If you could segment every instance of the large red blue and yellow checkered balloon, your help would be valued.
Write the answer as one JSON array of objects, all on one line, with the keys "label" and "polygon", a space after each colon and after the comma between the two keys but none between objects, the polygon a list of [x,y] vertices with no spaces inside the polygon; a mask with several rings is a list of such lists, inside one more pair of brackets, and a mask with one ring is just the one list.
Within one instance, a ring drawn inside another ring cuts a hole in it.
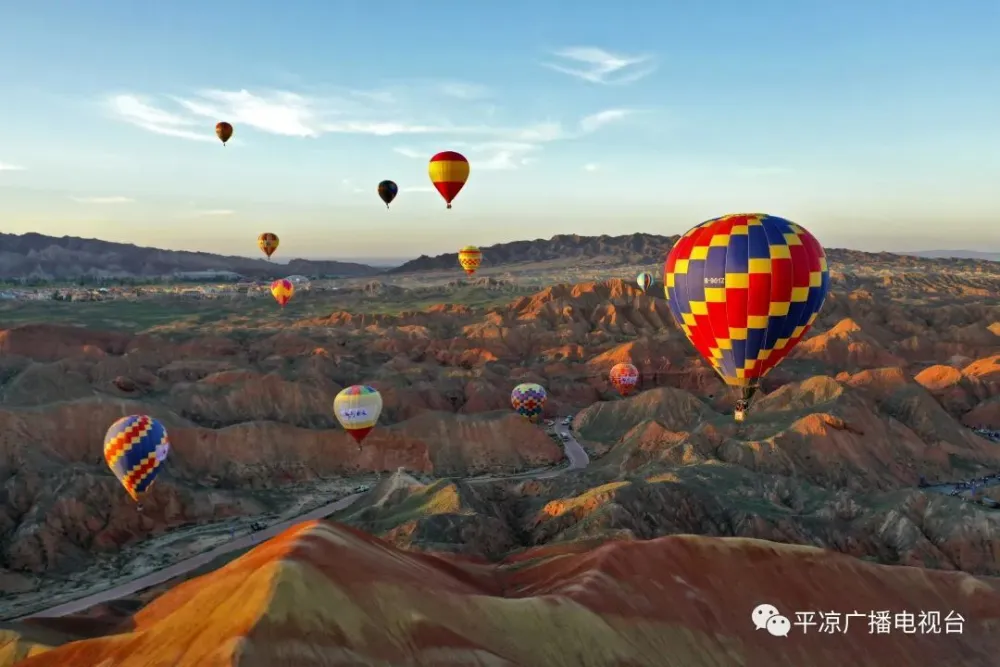
[{"label": "large red blue and yellow checkered balloon", "polygon": [[665,293],[674,319],[694,346],[729,386],[744,388],[744,398],[748,398],[764,375],[782,360],[808,331],[820,311],[829,290],[829,273],[824,250],[816,239],[800,225],[779,217],[763,214],[733,214],[706,221],[690,230],[679,239],[667,256],[664,273]]},{"label": "large red blue and yellow checkered balloon", "polygon": [[547,399],[547,392],[542,386],[535,383],[523,383],[516,386],[511,393],[511,406],[519,414],[534,423],[538,422],[542,417]]},{"label": "large red blue and yellow checkered balloon", "polygon": [[108,429],[104,442],[104,457],[109,467],[132,498],[137,501],[152,485],[168,455],[170,446],[166,430],[160,422],[146,415],[129,415],[118,420]]}]

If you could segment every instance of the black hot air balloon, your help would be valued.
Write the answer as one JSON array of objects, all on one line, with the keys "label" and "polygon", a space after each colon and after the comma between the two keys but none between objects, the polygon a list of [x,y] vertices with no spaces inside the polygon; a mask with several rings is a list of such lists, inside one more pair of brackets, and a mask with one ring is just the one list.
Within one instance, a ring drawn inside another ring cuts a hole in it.
[{"label": "black hot air balloon", "polygon": [[396,183],[390,180],[383,180],[378,185],[378,193],[383,202],[386,204],[387,209],[389,208],[389,204],[394,200],[398,193],[398,187]]}]

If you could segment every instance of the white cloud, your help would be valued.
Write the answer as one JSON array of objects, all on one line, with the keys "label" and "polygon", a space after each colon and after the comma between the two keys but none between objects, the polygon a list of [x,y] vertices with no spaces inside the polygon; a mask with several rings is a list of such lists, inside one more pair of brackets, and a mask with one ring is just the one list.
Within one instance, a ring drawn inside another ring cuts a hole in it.
[{"label": "white cloud", "polygon": [[585,133],[591,133],[610,123],[620,120],[634,113],[631,109],[610,109],[589,115],[581,119],[579,123],[580,130]]},{"label": "white cloud", "polygon": [[397,147],[393,149],[393,151],[405,157],[413,159],[417,159],[423,157],[430,157],[424,153],[411,148],[405,147]]},{"label": "white cloud", "polygon": [[193,216],[198,217],[211,217],[230,216],[235,215],[236,211],[229,209],[211,209],[207,210],[194,211]]},{"label": "white cloud", "polygon": [[[181,97],[166,96],[158,103],[128,93],[111,97],[111,107],[119,119],[151,132],[190,140],[215,142],[214,123],[222,119],[234,124],[237,137],[243,128],[289,137],[316,137],[326,134],[350,134],[382,137],[397,136],[436,136],[447,140],[393,148],[394,152],[413,159],[427,159],[441,148],[472,146],[469,156],[478,169],[513,169],[530,163],[541,146],[548,143],[579,138],[634,113],[627,109],[610,109],[590,115],[569,124],[553,119],[521,124],[493,123],[495,112],[482,109],[472,102],[455,112],[470,120],[466,123],[456,124],[429,100],[440,101],[442,86],[454,99],[465,100],[487,92],[477,84],[424,82],[415,97],[407,95],[414,89],[405,87],[392,91],[347,91],[335,96],[311,96],[283,91],[264,92],[209,90]],[[448,110],[463,104],[459,100],[445,103]]]},{"label": "white cloud", "polygon": [[458,82],[445,82],[438,85],[439,91],[444,95],[458,99],[471,101],[484,99],[490,96],[490,90],[485,86],[478,84]]},{"label": "white cloud", "polygon": [[344,188],[353,194],[362,194],[366,192],[373,192],[373,190],[367,190],[359,186],[351,179],[346,179],[342,179],[341,184]]},{"label": "white cloud", "polygon": [[6,163],[0,162],[0,171],[26,171],[25,167],[17,165]]},{"label": "white cloud", "polygon": [[416,186],[414,187],[408,187],[402,188],[402,192],[413,193],[432,193],[437,191],[432,187]]},{"label": "white cloud", "polygon": [[512,170],[531,163],[535,159],[532,154],[540,148],[535,143],[520,142],[489,142],[472,146],[469,151],[476,170]]},{"label": "white cloud", "polygon": [[612,53],[596,47],[571,47],[556,52],[552,55],[572,62],[575,66],[569,66],[565,64],[543,63],[546,67],[590,82],[609,85],[632,83],[656,71],[656,65],[650,56],[631,56]]},{"label": "white cloud", "polygon": [[204,130],[197,130],[200,124],[197,120],[168,112],[151,105],[136,96],[126,94],[113,96],[110,100],[110,106],[113,113],[122,120],[153,133],[196,141],[217,141],[212,127],[206,126]]},{"label": "white cloud", "polygon": [[583,170],[589,172],[594,172],[599,169],[599,165],[595,163],[588,163],[583,166]]},{"label": "white cloud", "polygon": [[319,114],[312,101],[298,94],[281,91],[257,96],[243,89],[238,91],[206,90],[195,99],[174,98],[176,102],[190,113],[210,121],[226,120],[238,128],[242,126],[249,127],[272,134],[297,137],[314,137],[320,135]]},{"label": "white cloud", "polygon": [[133,203],[135,200],[131,198],[120,196],[106,196],[102,197],[71,197],[72,200],[78,203],[89,204],[116,204]]}]

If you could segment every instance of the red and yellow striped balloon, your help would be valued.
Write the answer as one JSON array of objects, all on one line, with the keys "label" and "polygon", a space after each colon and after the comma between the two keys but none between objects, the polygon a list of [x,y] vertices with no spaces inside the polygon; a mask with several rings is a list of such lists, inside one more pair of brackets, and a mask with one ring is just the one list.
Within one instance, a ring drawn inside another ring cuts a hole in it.
[{"label": "red and yellow striped balloon", "polygon": [[444,151],[433,156],[430,161],[428,169],[430,178],[434,186],[445,200],[448,209],[452,208],[452,202],[462,189],[469,176],[470,168],[468,160],[462,155],[453,151]]},{"label": "red and yellow striped balloon", "polygon": [[459,250],[458,257],[459,262],[463,270],[470,276],[474,274],[481,264],[482,256],[480,249],[478,247],[469,245],[464,247]]},{"label": "red and yellow striped balloon", "polygon": [[286,279],[277,279],[271,285],[271,292],[273,296],[282,308],[286,305],[293,296],[295,291],[294,284]]}]

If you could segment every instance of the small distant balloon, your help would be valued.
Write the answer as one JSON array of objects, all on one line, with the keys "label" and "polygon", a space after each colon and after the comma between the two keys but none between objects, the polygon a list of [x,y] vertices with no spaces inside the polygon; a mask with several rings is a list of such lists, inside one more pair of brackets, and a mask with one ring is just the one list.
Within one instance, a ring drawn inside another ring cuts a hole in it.
[{"label": "small distant balloon", "polygon": [[271,283],[271,292],[273,296],[282,308],[288,303],[295,293],[295,287],[293,283],[286,279],[278,279]]},{"label": "small distant balloon", "polygon": [[470,166],[468,161],[462,154],[452,151],[444,151],[432,156],[428,167],[430,179],[437,190],[446,201],[448,210],[452,208],[452,202],[462,189],[470,174]]},{"label": "small distant balloon", "polygon": [[638,368],[633,364],[626,362],[621,362],[612,367],[609,374],[609,379],[611,383],[622,396],[627,396],[634,392],[639,383],[640,375]]},{"label": "small distant balloon", "polygon": [[636,281],[641,290],[646,293],[653,283],[653,277],[651,273],[643,272],[638,274]]},{"label": "small distant balloon", "polygon": [[547,392],[542,386],[535,383],[523,383],[516,386],[511,393],[511,405],[515,412],[524,417],[533,423],[537,423],[542,417],[547,399]]},{"label": "small distant balloon", "polygon": [[482,263],[482,254],[479,248],[475,246],[468,245],[460,249],[458,255],[459,262],[463,270],[470,276],[474,274]]},{"label": "small distant balloon", "polygon": [[108,466],[134,501],[138,502],[153,484],[169,454],[170,446],[167,431],[160,422],[146,415],[131,415],[122,418],[113,423],[107,432],[104,441],[104,457]]},{"label": "small distant balloon", "polygon": [[215,130],[217,136],[222,142],[224,146],[232,136],[234,130],[231,124],[223,121],[216,124]]},{"label": "small distant balloon", "polygon": [[337,420],[359,445],[376,425],[383,406],[381,394],[371,386],[365,385],[353,385],[344,389],[335,397],[333,407]]},{"label": "small distant balloon", "polygon": [[267,232],[259,234],[258,238],[258,245],[261,251],[266,255],[269,260],[273,254],[279,247],[280,241],[276,234]]},{"label": "small distant balloon", "polygon": [[389,209],[389,204],[394,200],[398,193],[398,187],[396,183],[390,180],[383,180],[378,185],[378,195],[386,205],[387,209]]}]

